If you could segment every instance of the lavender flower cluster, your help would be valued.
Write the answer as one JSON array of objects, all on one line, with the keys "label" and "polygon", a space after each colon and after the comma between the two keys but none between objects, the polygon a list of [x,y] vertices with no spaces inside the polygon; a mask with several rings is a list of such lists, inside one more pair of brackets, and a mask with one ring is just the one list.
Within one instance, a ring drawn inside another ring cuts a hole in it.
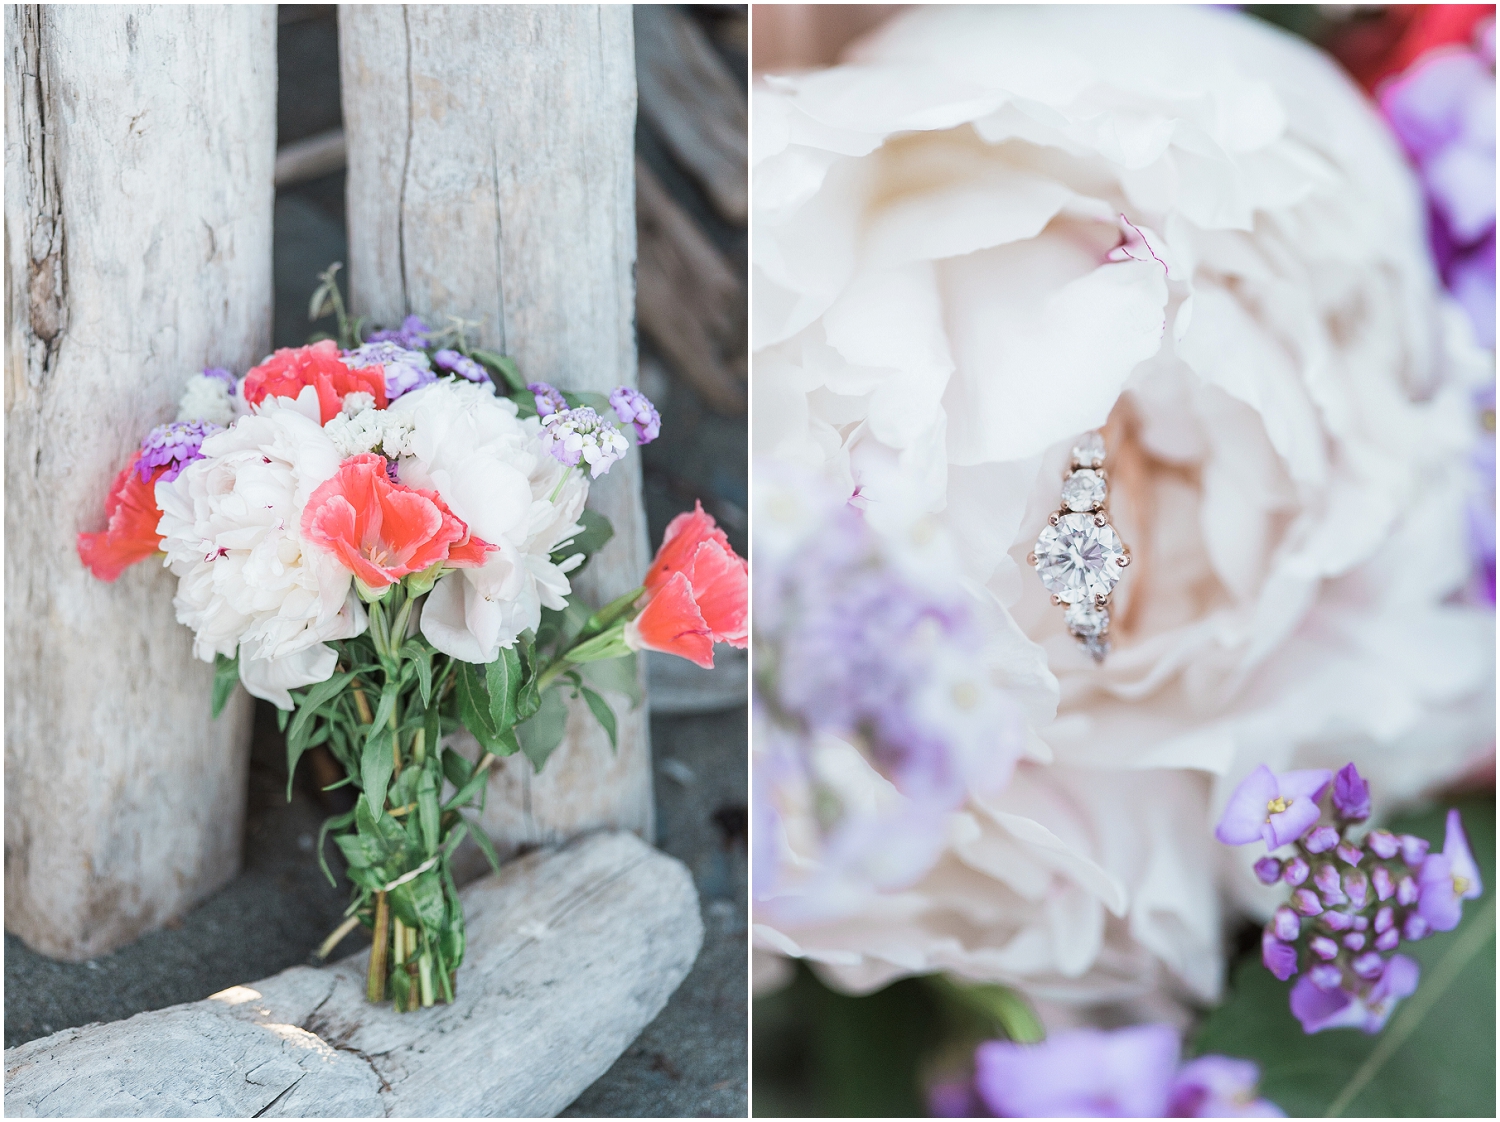
[{"label": "lavender flower cluster", "polygon": [[[583,462],[589,465],[594,478],[606,473],[611,465],[625,455],[628,445],[613,421],[600,416],[591,406],[570,407],[561,392],[547,382],[532,382],[526,388],[533,394],[536,410],[543,423],[543,445],[559,462],[571,467]],[[610,401],[621,422],[632,424],[637,436],[637,443],[643,445],[657,438],[660,431],[660,415],[646,396],[629,387],[620,386],[611,394]]]},{"label": "lavender flower cluster", "polygon": [[142,483],[149,482],[153,471],[164,466],[168,468],[159,479],[170,482],[175,479],[188,464],[202,457],[201,443],[210,435],[221,430],[221,426],[205,421],[187,421],[163,424],[152,429],[142,441],[139,457],[135,465],[135,472]]},{"label": "lavender flower cluster", "polygon": [[1398,1001],[1415,991],[1420,971],[1416,961],[1394,952],[1403,941],[1415,941],[1459,925],[1463,900],[1477,898],[1484,889],[1457,811],[1449,811],[1443,852],[1432,854],[1426,840],[1381,829],[1363,831],[1372,811],[1369,787],[1352,762],[1337,772],[1309,770],[1275,774],[1262,764],[1231,795],[1215,834],[1223,844],[1241,845],[1263,840],[1269,850],[1291,846],[1291,854],[1269,854],[1255,863],[1255,874],[1264,885],[1284,884],[1291,890],[1289,902],[1277,908],[1262,936],[1263,964],[1281,981],[1301,974],[1290,995],[1291,1008],[1308,1034],[1335,1027],[1357,1027],[1370,1034],[1381,1031]]}]

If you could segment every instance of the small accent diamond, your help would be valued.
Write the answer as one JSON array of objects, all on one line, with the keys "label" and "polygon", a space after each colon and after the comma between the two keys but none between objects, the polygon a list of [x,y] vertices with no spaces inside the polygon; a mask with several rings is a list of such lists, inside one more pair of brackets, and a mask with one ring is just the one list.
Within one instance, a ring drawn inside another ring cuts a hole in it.
[{"label": "small accent diamond", "polygon": [[1099,609],[1087,602],[1079,602],[1068,607],[1065,613],[1065,618],[1071,632],[1077,637],[1098,636],[1107,632],[1109,624],[1109,613],[1107,609]]},{"label": "small accent diamond", "polygon": [[1064,481],[1061,494],[1062,500],[1069,510],[1076,512],[1096,511],[1104,505],[1107,492],[1105,479],[1099,472],[1089,469],[1083,469],[1072,472]]},{"label": "small accent diamond", "polygon": [[1072,448],[1072,462],[1075,467],[1098,468],[1104,463],[1106,452],[1104,440],[1099,432],[1095,431],[1087,434],[1079,439]]}]

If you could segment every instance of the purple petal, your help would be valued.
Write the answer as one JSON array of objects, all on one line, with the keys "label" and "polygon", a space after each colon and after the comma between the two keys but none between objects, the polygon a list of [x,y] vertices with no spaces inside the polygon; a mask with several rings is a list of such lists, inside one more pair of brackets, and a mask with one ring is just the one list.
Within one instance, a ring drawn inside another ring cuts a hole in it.
[{"label": "purple petal", "polygon": [[1457,927],[1462,913],[1462,898],[1457,891],[1450,860],[1446,854],[1430,854],[1424,863],[1419,880],[1419,895],[1418,912],[1432,929],[1438,931],[1450,931]]},{"label": "purple petal", "polygon": [[1306,798],[1314,802],[1321,798],[1333,778],[1333,773],[1325,768],[1284,772],[1276,777],[1279,795],[1287,800]]},{"label": "purple petal", "polygon": [[1339,771],[1334,780],[1332,801],[1335,808],[1344,819],[1355,821],[1361,821],[1369,817],[1371,808],[1369,787],[1367,782],[1360,776],[1352,761]]},{"label": "purple petal", "polygon": [[1384,860],[1388,860],[1396,856],[1400,851],[1400,843],[1396,836],[1387,830],[1379,829],[1371,832],[1365,839],[1366,846],[1378,857]]},{"label": "purple petal", "polygon": [[1276,848],[1293,842],[1317,822],[1320,815],[1319,807],[1312,799],[1305,797],[1298,797],[1283,812],[1270,815],[1267,825],[1269,833],[1274,842],[1268,841],[1268,847]]},{"label": "purple petal", "polygon": [[1293,887],[1298,887],[1306,881],[1310,872],[1310,867],[1307,861],[1299,855],[1293,858],[1286,864],[1283,875],[1285,883]]},{"label": "purple petal", "polygon": [[1168,1117],[1283,1117],[1283,1113],[1269,1101],[1254,1098],[1260,1073],[1255,1062],[1216,1055],[1206,1055],[1183,1064],[1174,1082],[1167,1111]]},{"label": "purple petal", "polygon": [[1276,776],[1264,765],[1260,765],[1243,780],[1229,797],[1215,832],[1216,838],[1225,845],[1241,845],[1253,842],[1262,837],[1262,828],[1266,821],[1268,804],[1278,796]]},{"label": "purple petal", "polygon": [[1269,929],[1263,933],[1262,944],[1263,965],[1279,980],[1285,981],[1298,971],[1296,948],[1277,938]]},{"label": "purple petal", "polygon": [[996,1116],[1023,1117],[1096,1117],[1109,1116],[1160,1117],[1164,1114],[1179,1058],[1180,1040],[1177,1030],[1166,1024],[1145,1024],[1108,1032],[1086,1028],[1057,1034],[1040,1044],[1022,1045],[1004,1041],[987,1042],[977,1048],[975,1084],[983,1101]]},{"label": "purple petal", "polygon": [[1473,899],[1482,895],[1483,887],[1480,871],[1474,859],[1457,809],[1450,809],[1447,816],[1445,839],[1442,855],[1449,859],[1451,875],[1462,880],[1466,883],[1459,893],[1463,899]]}]

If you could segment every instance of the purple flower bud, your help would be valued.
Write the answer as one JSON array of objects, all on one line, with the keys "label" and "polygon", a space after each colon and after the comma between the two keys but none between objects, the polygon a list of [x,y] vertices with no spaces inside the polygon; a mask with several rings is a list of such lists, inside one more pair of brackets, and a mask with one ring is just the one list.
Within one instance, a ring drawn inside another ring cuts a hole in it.
[{"label": "purple flower bud", "polygon": [[201,372],[204,377],[216,379],[224,383],[230,396],[235,395],[237,388],[237,380],[231,371],[223,368],[206,368]]},{"label": "purple flower bud", "polygon": [[1366,936],[1362,933],[1355,931],[1344,935],[1342,942],[1349,950],[1357,952],[1363,950],[1366,942]]},{"label": "purple flower bud", "polygon": [[1337,772],[1334,778],[1332,800],[1334,808],[1343,819],[1350,821],[1361,821],[1369,817],[1371,807],[1368,783],[1359,774],[1352,761]]},{"label": "purple flower bud", "polygon": [[403,321],[400,329],[388,329],[378,330],[368,335],[367,342],[393,342],[405,349],[416,349],[426,345],[431,330],[419,316],[409,314]]},{"label": "purple flower bud", "polygon": [[432,354],[432,362],[439,368],[462,377],[471,382],[483,384],[492,381],[487,371],[481,364],[457,351],[450,349],[441,349]]},{"label": "purple flower bud", "polygon": [[1385,967],[1385,961],[1379,953],[1373,951],[1356,957],[1351,964],[1353,971],[1360,977],[1368,981],[1372,981],[1378,978],[1383,974]]},{"label": "purple flower bud", "polygon": [[1344,932],[1354,927],[1354,919],[1345,913],[1334,911],[1325,911],[1321,917],[1321,921],[1327,928],[1336,932]]},{"label": "purple flower bud", "polygon": [[1299,855],[1293,857],[1284,867],[1283,878],[1286,884],[1293,887],[1297,887],[1303,884],[1310,874],[1310,866],[1305,859]]},{"label": "purple flower bud", "polygon": [[1309,942],[1309,947],[1314,954],[1326,961],[1331,961],[1336,958],[1339,952],[1338,944],[1328,936],[1316,935]]},{"label": "purple flower bud", "polygon": [[1394,926],[1387,930],[1382,932],[1375,938],[1374,945],[1377,950],[1387,952],[1394,949],[1400,942],[1400,933]]},{"label": "purple flower bud", "polygon": [[1354,870],[1344,875],[1342,880],[1344,892],[1356,907],[1363,908],[1367,899],[1369,882],[1367,876],[1359,870]]},{"label": "purple flower bud", "polygon": [[621,421],[633,425],[636,431],[638,443],[643,445],[656,439],[660,432],[660,416],[656,408],[645,395],[630,387],[620,386],[609,396],[610,403]]},{"label": "purple flower bud", "polygon": [[1318,964],[1309,969],[1308,976],[1315,985],[1326,992],[1338,989],[1342,983],[1342,975],[1338,967],[1328,964]]},{"label": "purple flower bud", "polygon": [[1295,891],[1292,896],[1291,905],[1301,915],[1309,917],[1319,915],[1323,910],[1322,906],[1315,893],[1309,889],[1303,888]]},{"label": "purple flower bud", "polygon": [[1385,860],[1395,857],[1401,848],[1399,840],[1390,831],[1383,829],[1378,829],[1371,832],[1365,839],[1365,845],[1378,857]]},{"label": "purple flower bud", "polygon": [[1309,853],[1320,854],[1334,848],[1339,842],[1339,833],[1331,826],[1314,827],[1302,839],[1303,846]]},{"label": "purple flower bud", "polygon": [[1357,866],[1364,856],[1363,851],[1347,842],[1340,842],[1335,849],[1336,855],[1349,866]]},{"label": "purple flower bud", "polygon": [[1429,844],[1426,840],[1410,835],[1400,835],[1399,839],[1403,859],[1407,866],[1413,869],[1419,869],[1429,849]]},{"label": "purple flower bud", "polygon": [[1378,933],[1382,933],[1395,927],[1394,909],[1389,906],[1384,906],[1376,912],[1374,920],[1374,930]]},{"label": "purple flower bud", "polygon": [[1371,882],[1375,890],[1377,899],[1381,901],[1387,900],[1396,892],[1395,882],[1388,869],[1384,865],[1374,867],[1371,873]]},{"label": "purple flower bud", "polygon": [[1396,899],[1398,904],[1404,907],[1408,907],[1415,904],[1419,897],[1419,889],[1415,880],[1410,876],[1403,876],[1396,884]]},{"label": "purple flower bud", "polygon": [[1297,972],[1297,953],[1295,947],[1279,940],[1269,931],[1263,932],[1262,945],[1263,964],[1278,980],[1285,981]]},{"label": "purple flower bud", "polygon": [[1330,863],[1320,865],[1313,874],[1313,881],[1320,893],[1325,904],[1330,906],[1344,902],[1346,898],[1341,888],[1341,883],[1336,867]]},{"label": "purple flower bud", "polygon": [[552,385],[542,382],[534,382],[527,385],[527,389],[533,393],[538,416],[543,417],[566,410],[568,406],[561,393]]},{"label": "purple flower bud", "polygon": [[1419,913],[1411,913],[1406,917],[1402,932],[1404,938],[1409,941],[1417,941],[1427,936],[1430,932],[1430,928],[1426,920]]},{"label": "purple flower bud", "polygon": [[1363,915],[1355,915],[1353,922],[1353,928],[1357,931],[1366,931],[1369,926],[1369,921],[1367,917]]},{"label": "purple flower bud", "polygon": [[1291,908],[1283,906],[1276,909],[1270,926],[1276,937],[1286,942],[1291,942],[1297,939],[1300,932],[1300,920],[1296,914]]},{"label": "purple flower bud", "polygon": [[1282,871],[1282,864],[1276,857],[1266,856],[1257,861],[1254,866],[1254,871],[1257,878],[1264,885],[1274,884],[1280,878]]}]

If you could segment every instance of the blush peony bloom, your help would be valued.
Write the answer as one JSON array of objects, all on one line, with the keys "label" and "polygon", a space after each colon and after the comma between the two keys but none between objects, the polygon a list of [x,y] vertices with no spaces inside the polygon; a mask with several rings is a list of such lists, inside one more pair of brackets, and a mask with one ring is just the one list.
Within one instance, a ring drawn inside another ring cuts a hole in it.
[{"label": "blush peony bloom", "polygon": [[96,578],[112,582],[129,566],[147,558],[161,549],[162,536],[156,532],[161,516],[154,495],[154,484],[172,465],[148,469],[144,479],[138,470],[142,454],[137,450],[128,466],[117,475],[106,500],[105,509],[108,525],[103,532],[78,534],[77,547],[80,559]]},{"label": "blush peony bloom", "polygon": [[465,661],[488,664],[523,632],[539,625],[541,608],[561,609],[571,588],[566,573],[579,563],[580,556],[554,563],[551,556],[583,529],[578,523],[588,492],[587,481],[575,472],[564,481],[564,466],[543,450],[538,419],[520,420],[513,401],[495,396],[493,387],[445,380],[404,395],[388,410],[402,425],[404,451],[396,462],[401,483],[435,493],[474,535],[493,548],[482,564],[442,576],[423,604],[420,630],[438,650]]},{"label": "blush peony bloom", "polygon": [[174,601],[178,620],[195,631],[195,655],[210,662],[216,654],[239,655],[241,680],[252,694],[291,709],[290,689],[324,680],[334,671],[335,651],[325,642],[360,635],[368,620],[352,586],[351,574],[333,555],[305,540],[301,529],[304,509],[313,493],[337,473],[341,457],[321,426],[288,401],[272,398],[262,402],[259,412],[202,441],[202,457],[189,464],[174,481],[156,483],[163,551],[180,584]]},{"label": "blush peony bloom", "polygon": [[343,461],[335,475],[315,489],[303,512],[301,526],[304,539],[329,551],[369,589],[382,589],[408,575],[442,562],[453,568],[479,566],[492,547],[471,535],[467,526],[452,514],[437,494],[391,483],[387,473],[387,462],[383,456],[365,453]]},{"label": "blush peony bloom", "polygon": [[[377,408],[385,408],[387,401],[384,372],[378,364],[353,369],[341,359],[338,347],[331,339],[304,347],[279,349],[264,362],[248,371],[240,390],[248,406],[257,407],[269,397],[289,398],[301,402],[305,392],[314,396],[319,423],[325,424],[341,412],[344,396],[354,392],[368,393],[373,397]],[[310,412],[313,401],[309,400],[305,406]]]},{"label": "blush peony bloom", "polygon": [[[910,500],[955,547],[962,578],[994,604],[983,626],[998,663],[1055,674],[1055,712],[1023,695],[1025,757],[1001,794],[969,800],[963,830],[950,829],[932,873],[894,894],[851,891],[836,921],[810,928],[756,927],[759,948],[808,957],[831,984],[858,991],[933,969],[1069,1000],[1096,1001],[1158,988],[1212,1000],[1222,988],[1221,900],[1269,918],[1276,895],[1254,876],[1255,848],[1215,852],[1212,829],[1235,786],[1262,765],[1277,773],[1356,765],[1394,801],[1458,773],[1493,737],[1494,615],[1454,601],[1470,576],[1463,510],[1468,451],[1478,433],[1470,398],[1490,367],[1429,261],[1420,189],[1383,121],[1326,55],[1238,12],[1186,7],[957,6],[908,10],[850,49],[844,66],[770,79],[753,93],[755,453],[831,479],[875,517]],[[1079,650],[1025,558],[1057,500],[1072,441],[1104,428],[1113,522],[1134,557],[1116,592],[1111,656],[1100,667]],[[757,514],[757,557],[768,521]]]},{"label": "blush peony bloom", "polygon": [[713,666],[712,647],[721,642],[743,649],[748,645],[748,571],[746,563],[735,554],[723,532],[697,501],[694,512],[677,515],[667,527],[662,544],[642,584],[649,599],[638,617],[626,625],[625,640],[634,650],[656,650],[684,657],[708,669]]}]

